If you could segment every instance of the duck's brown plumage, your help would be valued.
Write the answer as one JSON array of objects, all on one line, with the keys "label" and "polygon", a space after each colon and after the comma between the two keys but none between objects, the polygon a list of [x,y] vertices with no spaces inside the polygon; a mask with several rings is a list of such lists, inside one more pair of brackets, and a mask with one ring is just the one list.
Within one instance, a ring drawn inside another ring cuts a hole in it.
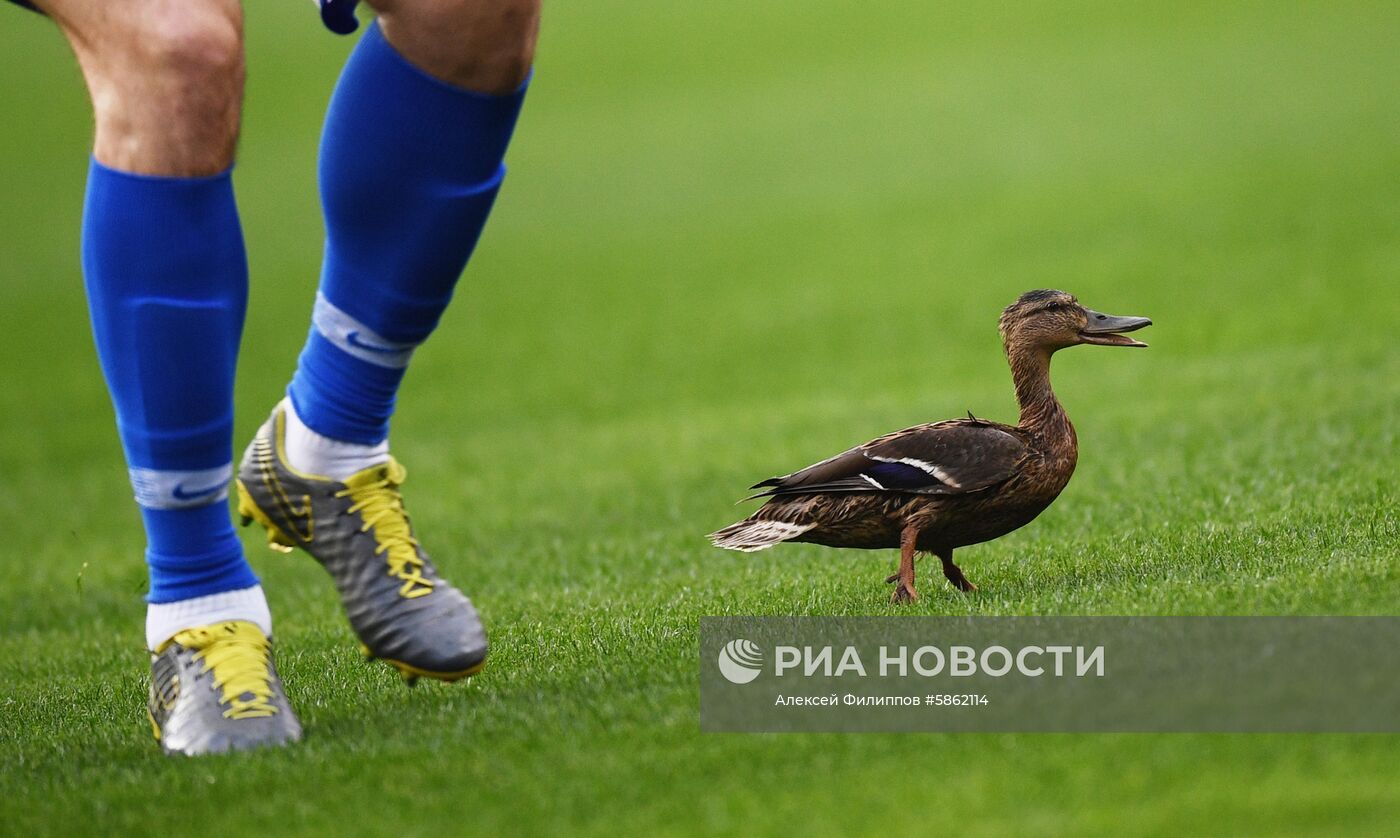
[{"label": "duck's brown plumage", "polygon": [[975,590],[952,560],[953,549],[997,538],[1030,522],[1060,494],[1074,472],[1078,451],[1076,432],[1050,386],[1049,359],[1056,350],[1073,344],[1144,345],[1120,335],[1151,323],[1144,318],[1115,318],[1082,308],[1072,296],[1059,291],[1034,291],[1023,295],[1003,312],[1000,326],[1021,412],[1019,424],[1012,426],[970,417],[910,427],[881,437],[786,476],[771,478],[755,485],[768,500],[755,514],[709,536],[717,546],[751,552],[788,540],[861,549],[901,548],[901,570],[888,580],[897,583],[895,601],[915,598],[913,564],[915,550],[939,555],[946,577],[960,590]]}]

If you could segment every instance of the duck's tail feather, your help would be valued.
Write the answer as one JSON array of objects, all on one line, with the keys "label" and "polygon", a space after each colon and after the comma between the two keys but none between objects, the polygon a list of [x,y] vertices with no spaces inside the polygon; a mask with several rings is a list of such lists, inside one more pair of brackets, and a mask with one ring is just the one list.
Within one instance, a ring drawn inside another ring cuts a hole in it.
[{"label": "duck's tail feather", "polygon": [[800,524],[774,520],[744,519],[712,533],[708,537],[715,546],[725,549],[749,552],[761,550],[796,537],[816,527],[816,524]]}]

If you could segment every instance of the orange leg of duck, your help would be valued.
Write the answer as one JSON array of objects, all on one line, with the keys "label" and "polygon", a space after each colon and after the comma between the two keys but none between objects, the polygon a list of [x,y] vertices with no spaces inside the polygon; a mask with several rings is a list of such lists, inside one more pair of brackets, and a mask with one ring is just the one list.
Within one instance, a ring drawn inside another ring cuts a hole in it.
[{"label": "orange leg of duck", "polygon": [[915,546],[918,534],[918,529],[913,527],[906,527],[901,534],[901,557],[899,573],[891,579],[897,584],[892,597],[892,603],[914,602],[919,598],[915,589]]},{"label": "orange leg of duck", "polygon": [[967,579],[959,567],[952,560],[952,549],[938,553],[943,565],[943,571],[946,577],[959,591],[968,592],[975,592],[978,588]]}]

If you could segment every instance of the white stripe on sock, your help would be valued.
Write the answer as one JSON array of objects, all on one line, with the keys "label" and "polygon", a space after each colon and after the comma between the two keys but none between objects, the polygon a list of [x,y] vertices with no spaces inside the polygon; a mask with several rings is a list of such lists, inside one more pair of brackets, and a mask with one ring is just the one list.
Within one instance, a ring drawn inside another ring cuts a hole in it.
[{"label": "white stripe on sock", "polygon": [[318,291],[313,309],[312,322],[317,331],[342,351],[361,360],[382,367],[400,369],[407,367],[417,344],[390,341],[336,306]]},{"label": "white stripe on sock", "polygon": [[153,509],[173,509],[197,507],[221,501],[227,498],[233,470],[231,463],[211,469],[178,471],[130,468],[129,475],[136,501],[140,506]]}]

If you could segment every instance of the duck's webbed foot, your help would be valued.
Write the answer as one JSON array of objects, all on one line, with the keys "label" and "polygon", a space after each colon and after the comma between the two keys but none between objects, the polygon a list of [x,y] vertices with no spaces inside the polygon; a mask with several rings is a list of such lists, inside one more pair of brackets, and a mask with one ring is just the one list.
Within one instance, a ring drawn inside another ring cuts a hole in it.
[{"label": "duck's webbed foot", "polygon": [[957,590],[964,592],[974,592],[978,590],[977,586],[969,581],[958,566],[952,560],[952,552],[950,551],[945,554],[941,554],[940,558],[942,562],[944,575]]},{"label": "duck's webbed foot", "polygon": [[[917,591],[913,588],[912,584],[907,584],[902,580],[896,582],[896,587],[891,597],[891,604],[899,604],[917,601],[918,597]],[[898,580],[898,574],[895,578]]]}]

